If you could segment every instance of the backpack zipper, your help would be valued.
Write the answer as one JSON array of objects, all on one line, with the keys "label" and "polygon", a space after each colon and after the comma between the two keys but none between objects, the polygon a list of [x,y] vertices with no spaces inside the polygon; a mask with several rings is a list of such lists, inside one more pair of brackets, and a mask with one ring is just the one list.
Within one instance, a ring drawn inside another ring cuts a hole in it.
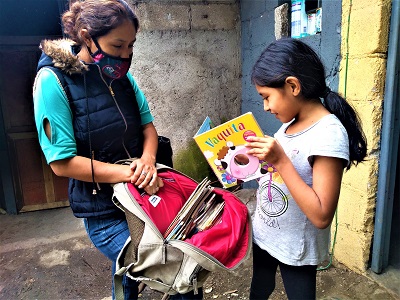
[{"label": "backpack zipper", "polygon": [[192,275],[189,278],[190,282],[193,286],[193,290],[195,296],[196,295],[198,294],[198,288],[197,275],[199,271],[203,269],[200,265],[197,265],[193,271]]}]

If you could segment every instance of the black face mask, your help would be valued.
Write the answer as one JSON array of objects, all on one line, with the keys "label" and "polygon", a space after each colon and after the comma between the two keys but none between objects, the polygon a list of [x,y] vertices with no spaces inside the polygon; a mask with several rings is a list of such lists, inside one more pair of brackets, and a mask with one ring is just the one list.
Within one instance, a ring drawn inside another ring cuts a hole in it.
[{"label": "black face mask", "polygon": [[106,53],[102,50],[96,38],[92,38],[95,44],[98,49],[94,54],[90,54],[93,59],[95,64],[99,66],[103,74],[112,79],[119,79],[125,76],[129,70],[131,63],[133,53],[127,58],[122,58],[113,56]]}]

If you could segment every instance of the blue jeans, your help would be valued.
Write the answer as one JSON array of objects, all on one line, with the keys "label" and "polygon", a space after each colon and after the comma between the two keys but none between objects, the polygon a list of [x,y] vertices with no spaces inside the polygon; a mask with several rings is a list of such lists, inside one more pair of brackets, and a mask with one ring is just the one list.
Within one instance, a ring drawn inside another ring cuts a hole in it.
[{"label": "blue jeans", "polygon": [[[116,262],[119,254],[130,234],[126,219],[110,217],[102,217],[96,218],[91,218],[83,219],[86,230],[92,242],[99,251],[112,261],[112,277],[113,279],[116,269]],[[138,297],[138,282],[132,280],[128,277],[124,275],[123,279],[124,299],[127,300],[136,300]],[[179,294],[171,296],[169,299],[174,300],[186,300],[203,299],[203,292],[201,288],[199,288],[199,294],[194,295],[193,291],[186,294]],[[115,299],[114,286],[114,282],[112,282],[112,299]]]},{"label": "blue jeans", "polygon": [[[130,234],[127,223],[125,219],[110,217],[102,217],[96,218],[90,218],[84,219],[84,224],[87,232],[92,242],[99,251],[112,261],[112,279],[113,279],[116,269],[116,264],[117,258],[126,241]],[[124,298],[125,300],[138,298],[138,283],[124,275],[123,280]],[[115,299],[114,286],[114,282],[112,281],[112,299]]]}]

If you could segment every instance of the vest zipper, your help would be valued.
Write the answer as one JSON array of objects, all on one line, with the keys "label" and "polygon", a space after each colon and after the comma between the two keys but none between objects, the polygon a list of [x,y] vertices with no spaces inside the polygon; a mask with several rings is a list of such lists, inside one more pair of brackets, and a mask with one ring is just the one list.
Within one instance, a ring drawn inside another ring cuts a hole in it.
[{"label": "vest zipper", "polygon": [[[126,120],[121,110],[115,97],[115,94],[111,86],[111,85],[114,80],[113,79],[110,83],[110,84],[108,87],[110,91],[112,97],[118,110],[119,111],[122,118],[124,122],[125,126],[125,130],[123,136],[124,136],[128,129],[127,121]],[[122,138],[122,145],[129,159],[130,158],[131,158],[130,154],[126,147],[123,137]]]},{"label": "vest zipper", "polygon": [[113,98],[115,96],[114,92],[111,86],[110,84],[109,89],[112,96]]},{"label": "vest zipper", "polygon": [[[127,122],[121,110],[115,97],[115,94],[111,86],[114,79],[112,79],[109,85],[107,83],[103,76],[99,66],[97,65],[96,65],[99,71],[100,76],[102,80],[109,90],[112,97],[117,108],[120,113],[125,125],[125,130],[123,136],[124,136],[128,129]],[[128,150],[127,149],[123,137],[122,140],[122,145],[129,159],[131,156]]]}]

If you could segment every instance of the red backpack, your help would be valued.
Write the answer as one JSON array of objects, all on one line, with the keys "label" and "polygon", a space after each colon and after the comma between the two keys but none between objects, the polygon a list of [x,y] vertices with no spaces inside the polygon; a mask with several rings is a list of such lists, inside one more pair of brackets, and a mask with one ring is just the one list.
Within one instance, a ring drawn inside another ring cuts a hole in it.
[{"label": "red backpack", "polygon": [[209,228],[201,231],[196,229],[183,240],[172,237],[166,237],[166,231],[171,229],[170,224],[176,221],[178,213],[190,198],[197,192],[200,186],[196,181],[178,171],[163,165],[157,165],[158,175],[163,181],[165,185],[155,195],[151,196],[129,183],[119,183],[114,185],[114,203],[125,212],[132,237],[127,241],[117,260],[116,285],[116,297],[122,297],[122,286],[118,287],[122,275],[126,275],[133,279],[144,283],[151,288],[170,295],[192,291],[196,292],[198,287],[202,286],[211,271],[224,270],[234,270],[244,261],[248,258],[251,251],[251,240],[252,236],[250,218],[247,208],[232,192],[219,188],[214,188],[206,185],[212,198],[223,207],[216,223]]}]

